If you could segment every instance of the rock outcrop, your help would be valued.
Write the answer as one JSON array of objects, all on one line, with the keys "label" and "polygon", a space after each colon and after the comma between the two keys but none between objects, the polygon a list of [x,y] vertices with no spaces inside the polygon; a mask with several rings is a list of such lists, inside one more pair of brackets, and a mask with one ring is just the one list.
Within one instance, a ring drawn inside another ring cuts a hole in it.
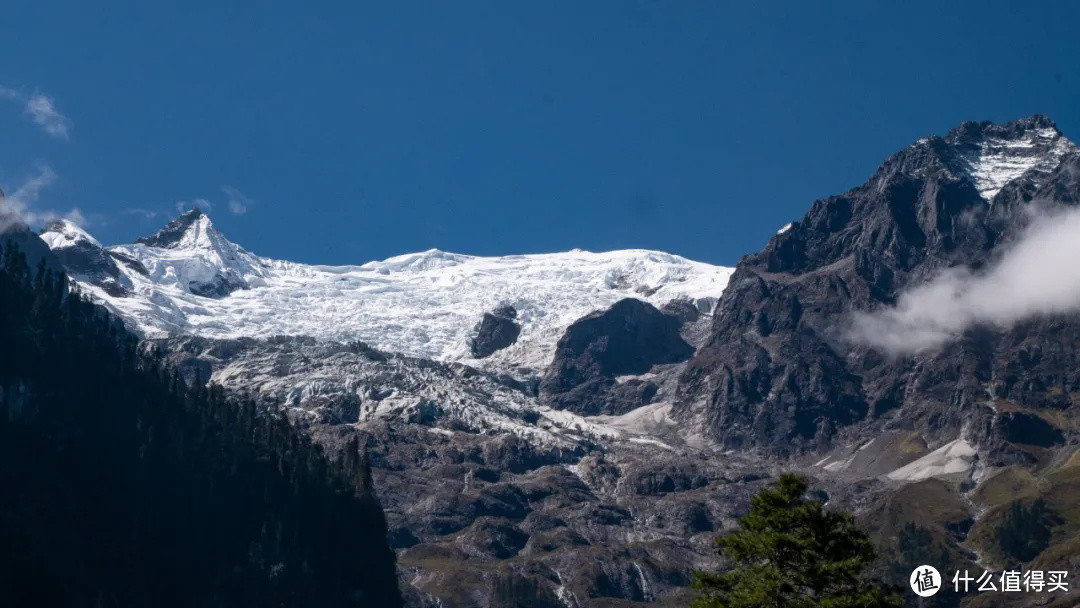
[{"label": "rock outcrop", "polygon": [[515,343],[521,331],[521,327],[515,320],[518,312],[512,306],[506,305],[484,314],[477,328],[476,334],[470,342],[470,351],[474,358],[485,358]]},{"label": "rock outcrop", "polygon": [[647,373],[656,365],[678,363],[689,358],[695,349],[679,334],[682,322],[678,317],[664,313],[644,301],[628,298],[616,303],[607,310],[591,314],[570,325],[558,343],[554,358],[539,385],[541,395],[556,407],[586,414],[620,414],[649,403],[658,388],[657,384],[638,378],[630,378],[620,382],[621,376],[637,376]]}]

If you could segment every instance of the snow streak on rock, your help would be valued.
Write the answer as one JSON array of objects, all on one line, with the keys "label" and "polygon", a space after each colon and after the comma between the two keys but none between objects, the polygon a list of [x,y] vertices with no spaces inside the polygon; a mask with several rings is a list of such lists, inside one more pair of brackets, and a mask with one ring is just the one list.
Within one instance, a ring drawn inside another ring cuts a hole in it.
[{"label": "snow streak on rock", "polygon": [[968,172],[980,194],[988,201],[992,200],[1004,186],[1032,169],[1047,174],[1059,165],[1065,154],[1076,149],[1076,145],[1064,137],[1053,126],[1026,132],[1020,137],[987,137],[979,144],[978,149],[968,154]]}]

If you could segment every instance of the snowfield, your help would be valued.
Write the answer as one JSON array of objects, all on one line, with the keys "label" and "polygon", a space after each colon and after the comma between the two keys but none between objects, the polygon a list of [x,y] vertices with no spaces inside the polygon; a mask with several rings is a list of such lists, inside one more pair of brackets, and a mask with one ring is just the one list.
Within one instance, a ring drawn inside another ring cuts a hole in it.
[{"label": "snowfield", "polygon": [[[197,211],[187,213],[154,236],[132,244],[105,248],[117,260],[125,293],[95,285],[94,277],[77,277],[83,289],[117,313],[137,332],[148,339],[183,333],[212,338],[306,336],[341,342],[358,340],[385,351],[442,361],[461,361],[485,367],[543,369],[564,329],[576,319],[631,296],[660,306],[673,299],[688,298],[704,313],[711,313],[733,270],[655,251],[629,250],[596,253],[578,250],[562,253],[481,257],[431,250],[353,266],[308,265],[259,257],[228,241],[212,224],[209,217]],[[471,358],[469,342],[482,315],[502,305],[514,306],[522,329],[517,343],[481,362]],[[58,223],[41,236],[55,250],[95,240],[72,223]]]}]

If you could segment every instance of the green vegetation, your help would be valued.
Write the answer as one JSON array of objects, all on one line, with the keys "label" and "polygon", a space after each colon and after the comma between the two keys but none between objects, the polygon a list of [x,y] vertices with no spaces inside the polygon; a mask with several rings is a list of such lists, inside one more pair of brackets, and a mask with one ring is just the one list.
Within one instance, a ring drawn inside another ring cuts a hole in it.
[{"label": "green vegetation", "polygon": [[967,545],[979,551],[990,563],[1002,568],[1024,563],[1034,568],[1070,568],[1080,564],[1080,510],[1080,470],[1070,458],[1063,467],[1035,473],[1016,467],[1006,467],[983,481],[973,494],[976,500],[990,507],[979,519],[966,541]]},{"label": "green vegetation", "polygon": [[864,572],[876,556],[868,535],[856,526],[850,514],[824,510],[822,502],[805,498],[808,485],[806,478],[789,474],[780,477],[775,487],[764,489],[752,499],[750,512],[739,520],[740,530],[716,540],[719,553],[733,564],[733,569],[718,573],[695,572],[695,587],[702,593],[693,604],[694,608],[861,608],[896,607],[902,605],[899,593],[865,579]]},{"label": "green vegetation", "polygon": [[1037,498],[1029,507],[1017,502],[1012,503],[1011,508],[1003,523],[997,529],[997,539],[1000,547],[1005,555],[1021,562],[1027,562],[1033,559],[1049,545],[1052,523],[1044,501]]},{"label": "green vegetation", "polygon": [[919,526],[913,522],[908,522],[900,531],[898,535],[896,556],[890,565],[889,580],[900,582],[907,580],[913,570],[923,564],[931,564],[938,565],[943,568],[952,561],[951,557],[948,551],[932,533],[929,529]]},{"label": "green vegetation", "polygon": [[252,403],[228,403],[219,388],[187,387],[177,375],[137,355],[135,340],[101,309],[68,292],[67,279],[42,267],[32,274],[20,252],[9,246],[0,250],[0,573],[0,603],[12,606],[400,606],[393,555],[386,542],[382,511],[370,487],[370,474],[364,454],[353,444],[339,463],[330,463],[321,451],[280,416],[257,415]]},{"label": "green vegetation", "polygon": [[1035,498],[1039,491],[1039,482],[1031,470],[1017,465],[1013,465],[1001,469],[991,475],[978,486],[972,496],[974,501],[992,508],[1007,504],[1015,500]]},{"label": "green vegetation", "polygon": [[564,604],[552,593],[539,586],[536,579],[519,575],[510,572],[499,577],[495,583],[492,605],[509,608],[566,608]]}]

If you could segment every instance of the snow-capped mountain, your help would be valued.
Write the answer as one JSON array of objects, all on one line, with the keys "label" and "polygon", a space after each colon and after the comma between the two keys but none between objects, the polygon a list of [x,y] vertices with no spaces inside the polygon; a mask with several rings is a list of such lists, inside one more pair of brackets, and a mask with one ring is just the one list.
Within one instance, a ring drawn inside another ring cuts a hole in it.
[{"label": "snow-capped mountain", "polygon": [[1040,124],[1029,130],[1009,130],[998,128],[987,128],[965,145],[965,158],[968,164],[967,170],[983,198],[990,201],[1009,183],[1030,171],[1046,176],[1059,165],[1065,155],[1076,150],[1077,146],[1065,137],[1053,126]]},{"label": "snow-capped mountain", "polygon": [[[1036,186],[1059,166],[1066,155],[1077,151],[1077,145],[1062,135],[1053,122],[1044,116],[1034,116],[1027,119],[1001,125],[989,123],[966,122],[952,130],[944,137],[931,136],[919,139],[904,152],[921,150],[930,155],[938,156],[953,173],[970,181],[984,200],[990,203],[1005,186],[1023,177]],[[921,177],[927,166],[916,164],[914,174]]]},{"label": "snow-capped mountain", "polygon": [[[1043,116],[1002,124],[964,123],[943,136],[923,138],[886,159],[865,184],[815,202],[803,218],[781,227],[762,251],[745,256],[734,271],[651,251],[580,252],[483,258],[433,250],[355,266],[316,266],[262,258],[229,241],[198,211],[186,213],[156,234],[129,245],[106,247],[69,222],[55,221],[41,234],[74,281],[148,339],[145,350],[175,366],[189,380],[211,380],[230,394],[288,414],[333,455],[358,436],[367,449],[407,586],[419,595],[415,606],[475,605],[473,589],[489,589],[499,572],[529,578],[571,607],[598,596],[643,602],[667,597],[690,582],[688,572],[714,563],[714,536],[744,510],[751,494],[781,471],[803,471],[840,507],[892,522],[874,533],[886,543],[898,537],[891,518],[874,516],[893,502],[919,504],[919,481],[977,483],[1005,465],[1060,464],[1075,456],[1079,322],[1075,316],[1041,319],[1007,331],[983,327],[937,353],[893,360],[842,336],[852,312],[878,310],[944,268],[984,266],[1018,238],[1034,205],[1074,206],[1080,198],[1080,151]],[[956,520],[940,521],[940,542],[959,556],[957,532],[990,510],[977,491],[955,496]]]},{"label": "snow-capped mountain", "polygon": [[[1019,403],[1041,408],[1050,400],[1041,389],[1061,381],[1076,367],[1064,352],[1051,364],[1051,345],[1075,320],[1063,315],[1036,319],[1016,327],[983,327],[976,347],[967,332],[958,332],[939,348],[899,362],[883,358],[871,340],[850,331],[854,311],[881,311],[950,269],[980,274],[1004,260],[1040,209],[1072,208],[1078,199],[1080,152],[1045,116],[1034,116],[1003,124],[965,122],[942,137],[923,138],[886,159],[866,183],[814,203],[803,218],[775,235],[761,252],[742,257],[715,315],[711,338],[695,354],[680,383],[674,415],[707,420],[713,437],[734,448],[754,444],[787,449],[800,444],[815,447],[846,433],[864,441],[892,425],[919,429],[923,441],[936,447],[961,438],[983,451],[1001,442],[1001,436],[973,430],[1002,428],[996,407],[984,407],[987,394],[999,399],[1009,391]],[[1028,359],[1056,370],[1055,380],[1018,381],[1033,368]],[[1038,336],[1038,355],[1017,355],[1015,350],[1027,347]],[[749,323],[754,323],[757,339],[746,339]]]},{"label": "snow-capped mountain", "polygon": [[41,236],[74,272],[74,279],[92,296],[115,312],[145,338],[184,334],[215,338],[305,336],[341,342],[361,341],[385,351],[444,361],[474,360],[469,343],[485,312],[512,307],[520,332],[515,342],[482,362],[486,366],[521,366],[536,371],[546,365],[563,330],[576,319],[631,296],[659,306],[676,299],[688,300],[702,312],[710,313],[731,275],[731,268],[710,265],[655,251],[631,250],[596,253],[577,250],[563,253],[480,257],[431,250],[353,266],[315,266],[260,257],[227,240],[206,215],[197,209],[180,216],[156,234],[131,244],[104,248],[86,232],[64,219],[50,224]]}]

